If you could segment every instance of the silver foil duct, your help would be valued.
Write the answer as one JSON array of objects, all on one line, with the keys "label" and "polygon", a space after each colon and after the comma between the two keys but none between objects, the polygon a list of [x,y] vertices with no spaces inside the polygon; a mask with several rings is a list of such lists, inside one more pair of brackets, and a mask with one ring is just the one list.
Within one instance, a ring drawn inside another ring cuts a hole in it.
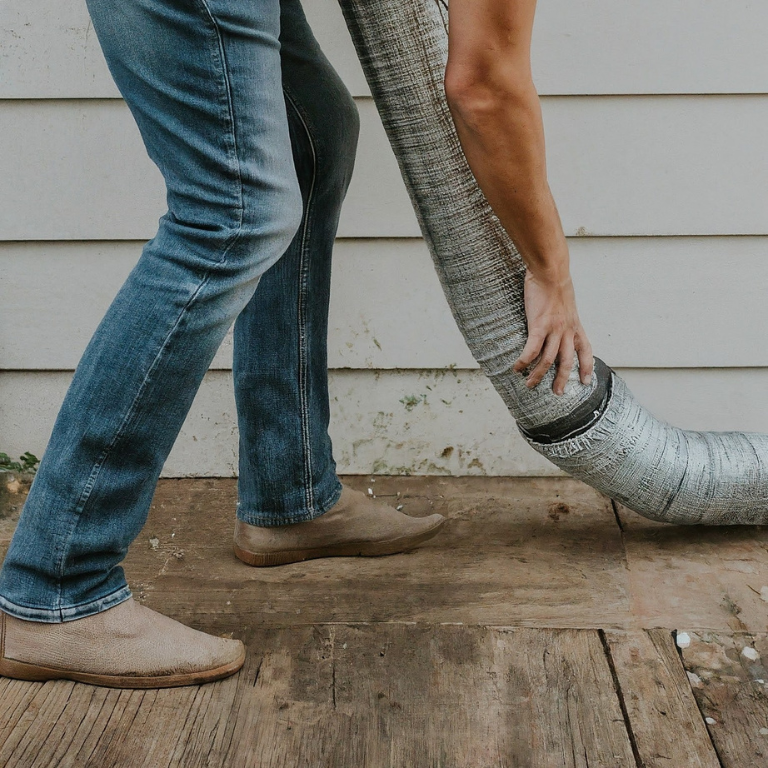
[{"label": "silver foil duct", "polygon": [[472,353],[505,402],[531,446],[562,469],[645,516],[677,524],[762,524],[768,522],[768,437],[754,434],[685,432],[658,421],[636,401],[618,376],[598,361],[591,386],[581,386],[575,364],[564,396],[552,394],[553,369],[539,386],[529,391],[523,376],[511,370],[527,337],[523,297],[524,265],[516,249],[480,191],[465,160],[446,104],[443,83],[447,54],[447,5],[439,0],[339,0],[454,317]]}]

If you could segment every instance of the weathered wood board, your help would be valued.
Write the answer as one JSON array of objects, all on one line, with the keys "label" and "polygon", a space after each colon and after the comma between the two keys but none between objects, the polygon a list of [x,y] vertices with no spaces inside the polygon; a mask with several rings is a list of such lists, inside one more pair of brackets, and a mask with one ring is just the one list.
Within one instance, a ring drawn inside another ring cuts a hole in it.
[{"label": "weathered wood board", "polygon": [[[760,594],[768,584],[766,529],[680,527],[659,525],[620,508],[616,518],[608,502],[589,488],[567,478],[347,477],[346,481],[416,515],[437,511],[449,517],[449,523],[436,539],[415,552],[382,559],[323,559],[276,569],[253,569],[234,558],[231,543],[236,497],[235,479],[161,480],[147,525],[129,553],[125,566],[134,591],[152,607],[179,612],[179,618],[218,615],[225,626],[231,616],[248,616],[264,627],[342,621],[449,621],[508,626],[701,629],[762,632],[768,623],[768,604]],[[11,536],[21,499],[7,515],[0,515],[0,558]]]},{"label": "weathered wood board", "polygon": [[0,763],[9,768],[80,766],[148,768],[210,766],[340,768],[518,768],[580,768],[584,766],[635,768],[632,748],[600,637],[595,630],[544,630],[398,624],[374,624],[240,630],[250,649],[249,662],[237,677],[216,684],[165,691],[116,692],[63,682],[36,685],[0,680]]},{"label": "weathered wood board", "polygon": [[631,733],[641,765],[645,768],[680,766],[687,768],[721,768],[717,755],[709,739],[705,725],[696,703],[670,631],[663,629],[653,629],[644,631],[624,632],[608,631],[605,637],[626,717],[631,725]]},{"label": "weathered wood board", "polygon": [[768,642],[766,634],[706,632],[690,632],[690,643],[678,641],[682,647],[682,656],[696,698],[710,734],[724,768],[757,768],[768,764]]},{"label": "weathered wood board", "polygon": [[233,556],[231,540],[236,503],[234,480],[167,481],[160,485],[148,524],[131,550],[125,566],[130,582],[146,604],[189,620],[202,615],[219,616],[224,625],[233,617],[262,626],[357,621],[421,621],[552,627],[623,627],[629,619],[627,577],[619,530],[609,503],[593,490],[571,479],[543,480],[504,478],[350,478],[350,484],[372,491],[389,504],[402,504],[406,513],[420,515],[437,511],[450,518],[440,535],[415,552],[384,558],[347,558],[319,560],[277,568],[250,568]]},{"label": "weathered wood board", "polygon": [[768,527],[731,526],[715,527],[689,526],[672,526],[648,520],[619,506],[617,512],[623,528],[623,540],[627,559],[632,606],[630,611],[640,627],[662,626],[680,630],[709,628],[724,631],[768,632],[768,604],[761,597],[761,589],[768,586]]},{"label": "weathered wood board", "polygon": [[[30,684],[0,679],[0,766],[144,767],[183,766],[482,768],[621,766],[715,768],[757,768],[768,756],[768,673],[761,660],[768,652],[768,636],[742,631],[758,624],[766,601],[748,585],[758,604],[723,611],[724,596],[736,594],[727,574],[749,574],[761,567],[762,529],[677,529],[634,519],[582,484],[568,479],[359,477],[346,480],[417,516],[439,510],[450,518],[442,535],[412,554],[375,559],[329,559],[270,569],[244,567],[230,552],[236,487],[233,480],[162,481],[147,526],[131,551],[125,566],[138,600],[202,630],[242,637],[251,651],[245,670],[235,678],[208,686],[171,691],[117,692],[66,683]],[[683,650],[688,677],[673,642],[673,628],[687,629],[693,642]],[[648,581],[656,557],[659,576]]]},{"label": "weathered wood board", "polygon": [[28,493],[33,477],[30,473],[0,472],[0,563],[3,555],[2,545],[11,538]]}]

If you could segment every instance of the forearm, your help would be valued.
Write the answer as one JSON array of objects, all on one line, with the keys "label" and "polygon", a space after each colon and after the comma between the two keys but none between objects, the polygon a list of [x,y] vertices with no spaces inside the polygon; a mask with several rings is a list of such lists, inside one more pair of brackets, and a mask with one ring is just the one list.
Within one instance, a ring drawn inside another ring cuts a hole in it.
[{"label": "forearm", "polygon": [[569,279],[568,250],[557,209],[547,181],[544,134],[539,100],[532,83],[506,87],[502,84],[492,90],[481,87],[466,97],[450,99],[449,103],[463,149],[473,173],[494,211],[518,248],[527,267],[542,280],[557,282]]},{"label": "forearm", "polygon": [[547,180],[544,133],[540,105],[531,74],[530,49],[536,0],[451,0],[449,19],[449,53],[445,81],[446,95],[465,155],[482,191],[517,247],[527,267],[524,296],[529,338],[514,367],[520,373],[530,368],[528,386],[536,386],[556,361],[558,366],[552,389],[562,395],[570,374],[575,351],[579,354],[579,370],[582,383],[588,383],[592,368],[591,348],[579,320],[569,268],[568,249],[560,220]]}]

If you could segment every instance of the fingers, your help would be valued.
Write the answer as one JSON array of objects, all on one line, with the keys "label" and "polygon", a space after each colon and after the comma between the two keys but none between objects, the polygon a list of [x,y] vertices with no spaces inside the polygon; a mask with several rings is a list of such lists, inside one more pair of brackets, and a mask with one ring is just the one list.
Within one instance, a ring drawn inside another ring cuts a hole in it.
[{"label": "fingers", "polygon": [[560,350],[558,356],[558,366],[557,373],[554,380],[552,390],[558,395],[564,395],[566,385],[572,370],[575,353],[573,339],[570,337],[564,337],[561,343]]},{"label": "fingers", "polygon": [[512,369],[516,372],[521,372],[535,361],[541,353],[544,342],[546,337],[532,333],[528,338],[524,348],[521,354]]},{"label": "fingers", "polygon": [[559,351],[560,339],[557,337],[549,336],[542,351],[538,362],[527,378],[526,384],[530,389],[538,385],[555,362]]},{"label": "fingers", "polygon": [[594,367],[594,359],[591,346],[588,340],[582,341],[578,335],[575,340],[575,348],[578,355],[579,363],[579,371],[581,383],[586,385],[590,385]]},{"label": "fingers", "polygon": [[556,395],[563,395],[573,367],[574,355],[578,354],[580,382],[585,385],[590,384],[594,366],[594,359],[589,341],[580,334],[574,336],[554,334],[547,336],[533,334],[528,338],[524,349],[512,368],[518,373],[535,364],[526,381],[527,387],[534,388],[541,382],[551,367],[557,362],[557,370],[552,387]]}]

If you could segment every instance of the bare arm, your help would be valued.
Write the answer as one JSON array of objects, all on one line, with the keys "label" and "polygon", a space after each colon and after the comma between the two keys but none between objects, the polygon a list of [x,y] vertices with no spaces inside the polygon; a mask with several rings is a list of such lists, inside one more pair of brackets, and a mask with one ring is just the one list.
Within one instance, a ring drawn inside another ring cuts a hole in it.
[{"label": "bare arm", "polygon": [[547,181],[543,125],[539,100],[531,75],[530,48],[536,0],[451,0],[449,15],[449,57],[445,83],[448,101],[465,155],[482,191],[518,248],[526,265],[525,302],[529,336],[515,369],[521,371],[538,359],[528,378],[528,386],[536,386],[555,361],[559,367],[552,389],[562,395],[572,367],[575,350],[579,356],[581,381],[588,384],[593,364],[591,347],[579,320],[569,268],[569,254],[559,215]]}]

